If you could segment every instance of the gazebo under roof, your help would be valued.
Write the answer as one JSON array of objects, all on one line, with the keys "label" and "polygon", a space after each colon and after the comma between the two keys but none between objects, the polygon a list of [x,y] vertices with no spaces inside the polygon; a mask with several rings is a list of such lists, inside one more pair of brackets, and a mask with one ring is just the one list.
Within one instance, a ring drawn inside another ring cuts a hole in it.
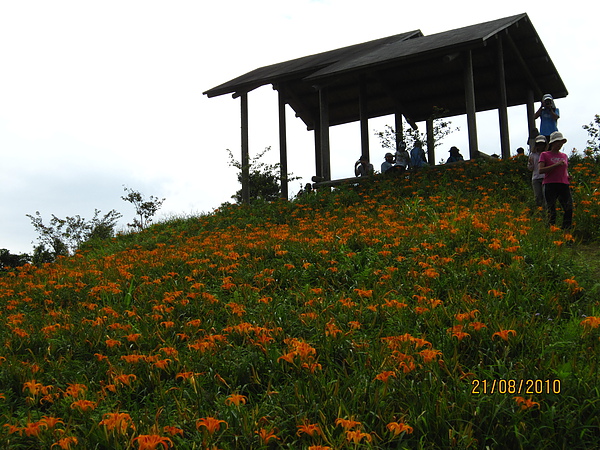
[{"label": "gazebo under roof", "polygon": [[[316,174],[326,180],[330,179],[329,126],[360,121],[362,153],[368,156],[368,119],[395,113],[397,128],[401,126],[402,114],[414,128],[417,122],[427,121],[429,158],[434,162],[432,126],[434,108],[441,108],[447,117],[467,114],[470,156],[477,157],[476,112],[498,109],[502,156],[510,155],[507,112],[509,106],[526,105],[530,132],[534,129],[534,99],[540,99],[544,93],[550,93],[556,98],[566,97],[567,90],[526,13],[513,16],[427,36],[417,30],[260,68],[204,92],[209,97],[231,94],[242,99],[242,165],[248,162],[247,135],[247,93],[261,86],[271,84],[279,93],[280,119],[280,150],[282,174],[287,173],[287,157],[284,108],[287,103],[303,121],[309,130],[315,130]],[[282,192],[287,197],[287,186],[282,186]]]}]

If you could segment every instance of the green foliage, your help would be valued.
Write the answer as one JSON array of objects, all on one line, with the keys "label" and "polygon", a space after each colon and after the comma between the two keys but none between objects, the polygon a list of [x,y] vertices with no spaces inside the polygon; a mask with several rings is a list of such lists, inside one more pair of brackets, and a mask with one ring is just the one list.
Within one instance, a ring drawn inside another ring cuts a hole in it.
[{"label": "green foliage", "polygon": [[[431,117],[433,120],[433,134],[435,145],[439,145],[442,140],[455,131],[459,131],[459,127],[453,128],[451,122],[442,118],[445,114],[445,110],[435,106]],[[427,143],[427,134],[418,129],[414,129],[403,119],[403,134],[402,139],[406,144],[406,148],[409,152],[411,148],[413,148],[416,142]],[[396,146],[397,132],[391,125],[386,125],[384,130],[375,133],[379,139],[382,147],[395,152]]]},{"label": "green foliage", "polygon": [[589,136],[589,140],[587,142],[588,147],[586,148],[586,152],[590,154],[600,155],[600,115],[596,114],[593,121],[587,125],[583,125],[583,129],[587,131]]},{"label": "green foliage", "polygon": [[[270,151],[272,147],[267,147],[254,157],[250,158],[248,170],[249,170],[249,196],[251,202],[260,201],[274,201],[280,198],[281,190],[281,176],[280,163],[270,164],[260,161],[266,153]],[[235,159],[231,150],[227,149],[229,157],[229,166],[233,167],[239,170],[237,177],[239,183],[242,184],[242,163]],[[242,203],[242,188],[231,197],[238,203]],[[290,173],[287,176],[287,182],[299,179]]]},{"label": "green foliage", "polygon": [[0,249],[0,271],[6,270],[10,268],[18,267],[30,262],[32,258],[27,254],[21,254],[19,255],[11,254],[8,249]]},{"label": "green foliage", "polygon": [[93,218],[89,221],[79,215],[62,219],[53,214],[47,226],[38,210],[35,215],[26,214],[30,219],[35,230],[38,234],[39,245],[34,248],[33,263],[37,265],[54,261],[57,257],[72,255],[85,242],[92,240],[105,239],[113,236],[116,223],[123,216],[113,209],[100,218],[101,210],[95,209]]},{"label": "green foliage", "polygon": [[120,198],[134,205],[136,211],[137,217],[134,218],[133,222],[126,224],[134,230],[140,231],[148,227],[157,211],[161,208],[161,207],[166,198],[160,199],[151,195],[147,201],[140,192],[126,187],[124,185],[124,189],[127,195]]}]

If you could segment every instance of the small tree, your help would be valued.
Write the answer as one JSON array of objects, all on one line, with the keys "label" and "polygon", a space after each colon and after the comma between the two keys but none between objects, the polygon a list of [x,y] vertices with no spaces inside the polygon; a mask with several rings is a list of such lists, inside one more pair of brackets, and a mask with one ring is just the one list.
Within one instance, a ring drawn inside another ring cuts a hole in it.
[{"label": "small tree", "polygon": [[[271,149],[271,147],[267,147],[254,157],[250,158],[249,167],[249,196],[251,200],[261,199],[267,201],[275,201],[280,197],[281,189],[281,182],[280,163],[268,164],[259,160]],[[229,156],[229,166],[234,167],[240,171],[237,176],[239,183],[242,184],[242,163],[236,160],[232,154],[231,150],[227,149]],[[240,189],[231,197],[238,203],[242,203],[242,190]],[[298,177],[294,177],[289,173],[286,180],[291,181],[298,179]]]},{"label": "small tree", "polygon": [[33,226],[38,234],[39,245],[34,248],[33,263],[37,264],[54,261],[59,256],[71,256],[85,242],[95,239],[105,239],[113,236],[116,223],[123,216],[114,209],[103,216],[99,216],[101,211],[96,209],[93,218],[89,221],[78,215],[61,219],[53,214],[47,226],[38,210],[35,215],[27,215],[31,220]]},{"label": "small tree", "polygon": [[583,125],[583,129],[587,131],[589,138],[587,142],[587,146],[586,150],[590,155],[595,154],[597,155],[600,154],[600,115],[596,114],[593,121],[588,125]]},{"label": "small tree", "polygon": [[[453,128],[451,122],[442,118],[448,111],[438,107],[434,107],[431,118],[433,119],[433,138],[436,146],[445,138],[452,133],[461,129],[458,126]],[[406,145],[407,150],[412,149],[417,141],[424,143],[428,142],[426,134],[417,129],[413,129],[403,118],[403,129],[405,130],[402,139]],[[388,149],[392,152],[396,150],[397,132],[392,126],[386,125],[384,130],[374,134],[378,137],[383,148]]]},{"label": "small tree", "polygon": [[146,228],[152,221],[152,219],[156,213],[161,207],[166,198],[160,199],[151,195],[148,201],[140,192],[123,186],[127,195],[120,198],[134,205],[136,211],[137,217],[134,218],[132,223],[126,224],[130,227],[136,230],[140,231]]}]

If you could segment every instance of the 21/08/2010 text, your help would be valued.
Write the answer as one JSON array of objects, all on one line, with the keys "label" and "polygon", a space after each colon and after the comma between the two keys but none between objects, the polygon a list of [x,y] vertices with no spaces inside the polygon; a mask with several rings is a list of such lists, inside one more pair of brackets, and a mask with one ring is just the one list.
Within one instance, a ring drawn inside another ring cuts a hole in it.
[{"label": "21/08/2010 text", "polygon": [[561,381],[557,379],[556,380],[530,379],[525,380],[505,379],[483,380],[475,379],[471,381],[472,387],[471,394],[477,395],[480,394],[492,394],[496,393],[503,394],[559,394],[561,391]]}]

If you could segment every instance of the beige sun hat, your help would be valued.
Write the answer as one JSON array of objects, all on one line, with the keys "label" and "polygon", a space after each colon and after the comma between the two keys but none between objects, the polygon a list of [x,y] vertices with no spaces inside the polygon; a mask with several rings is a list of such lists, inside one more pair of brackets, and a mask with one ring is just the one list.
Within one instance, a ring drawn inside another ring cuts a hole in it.
[{"label": "beige sun hat", "polygon": [[549,144],[550,142],[550,144],[554,142],[561,141],[564,143],[567,142],[567,139],[563,137],[562,133],[558,131],[554,132],[550,135]]}]

